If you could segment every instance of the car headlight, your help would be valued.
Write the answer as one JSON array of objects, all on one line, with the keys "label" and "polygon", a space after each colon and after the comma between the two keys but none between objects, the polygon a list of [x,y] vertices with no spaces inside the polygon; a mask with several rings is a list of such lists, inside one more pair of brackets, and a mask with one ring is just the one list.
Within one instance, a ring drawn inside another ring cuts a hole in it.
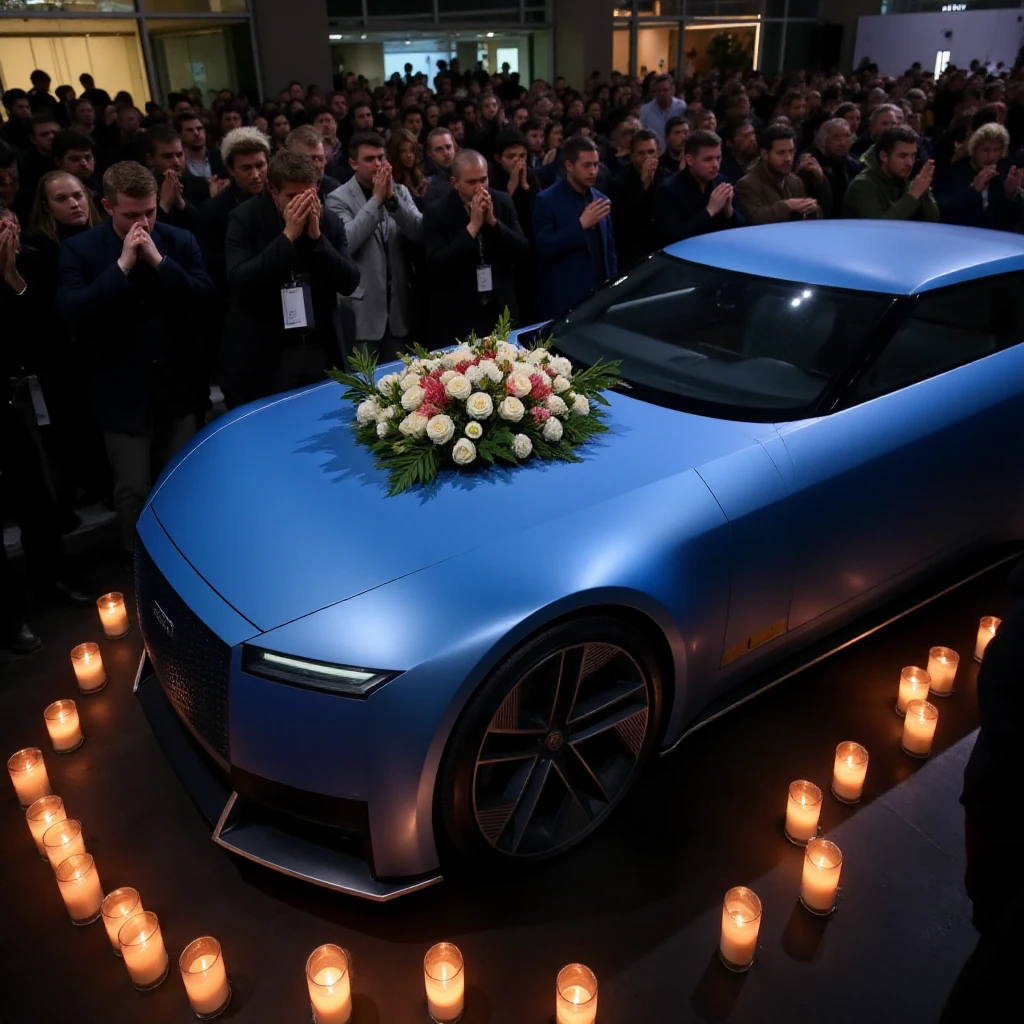
[{"label": "car headlight", "polygon": [[359,698],[364,698],[400,673],[327,663],[266,650],[245,644],[242,655],[242,670],[253,675],[305,688]]}]

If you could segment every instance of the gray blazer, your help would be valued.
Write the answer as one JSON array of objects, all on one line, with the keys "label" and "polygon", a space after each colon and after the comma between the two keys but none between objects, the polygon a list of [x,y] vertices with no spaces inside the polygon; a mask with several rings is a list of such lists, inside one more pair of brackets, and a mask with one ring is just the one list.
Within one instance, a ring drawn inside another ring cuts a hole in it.
[{"label": "gray blazer", "polygon": [[340,216],[344,222],[351,257],[360,269],[360,284],[350,296],[340,298],[340,302],[351,307],[355,314],[357,340],[375,341],[383,336],[388,323],[388,311],[386,307],[387,267],[390,262],[392,286],[391,290],[390,323],[392,336],[403,337],[410,332],[412,311],[409,243],[422,243],[422,216],[404,185],[394,184],[394,194],[398,202],[398,209],[391,214],[373,197],[366,199],[357,179],[354,177],[327,196],[326,208]]}]

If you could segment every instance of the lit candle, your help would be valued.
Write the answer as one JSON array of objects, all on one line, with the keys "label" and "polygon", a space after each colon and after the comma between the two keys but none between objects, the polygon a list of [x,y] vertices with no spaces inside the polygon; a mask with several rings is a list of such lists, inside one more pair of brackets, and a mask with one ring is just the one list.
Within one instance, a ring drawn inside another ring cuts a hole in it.
[{"label": "lit candle", "polygon": [[78,925],[87,925],[97,920],[100,915],[103,893],[93,857],[86,852],[70,856],[60,863],[56,873],[58,886],[73,924]]},{"label": "lit candle", "polygon": [[912,756],[924,758],[929,757],[937,724],[938,710],[935,706],[924,700],[915,700],[910,703],[905,720],[901,744],[904,751]]},{"label": "lit candle", "polygon": [[752,890],[743,886],[730,889],[724,897],[719,955],[724,964],[731,970],[738,972],[748,970],[754,959],[762,911],[760,900]]},{"label": "lit candle", "polygon": [[60,753],[69,753],[79,748],[84,740],[76,704],[72,699],[54,701],[44,709],[44,721],[55,752]]},{"label": "lit candle", "polygon": [[86,849],[82,832],[81,822],[73,819],[66,819],[53,824],[43,832],[43,846],[52,868],[56,871],[61,862],[70,856],[85,853]]},{"label": "lit candle", "polygon": [[219,942],[215,938],[207,936],[196,939],[187,946],[179,958],[179,967],[190,1005],[195,1015],[201,1019],[209,1019],[217,1016],[225,1010],[231,1000],[231,989],[226,972],[223,955]]},{"label": "lit candle", "polygon": [[800,897],[801,903],[813,913],[823,915],[830,913],[834,907],[843,858],[838,847],[829,840],[819,838],[809,841],[805,854]]},{"label": "lit candle", "polygon": [[7,767],[21,807],[26,808],[39,798],[52,794],[46,768],[40,748],[25,748],[15,753],[8,759]]},{"label": "lit candle", "polygon": [[78,645],[71,650],[71,659],[80,692],[85,693],[94,693],[103,689],[106,685],[107,680],[101,654],[97,643],[89,642]]},{"label": "lit candle", "polygon": [[426,994],[429,1016],[436,1022],[455,1022],[463,1016],[464,1004],[465,971],[462,954],[454,944],[442,941],[430,948],[424,958],[424,973]]},{"label": "lit candle", "polygon": [[594,973],[583,964],[569,964],[559,972],[556,982],[556,1024],[593,1024],[596,1019],[598,996],[598,985]]},{"label": "lit candle", "polygon": [[121,887],[107,894],[103,901],[101,908],[102,918],[115,955],[122,956],[118,935],[122,926],[130,918],[144,911],[138,891],[131,887]]},{"label": "lit candle", "polygon": [[986,616],[981,618],[977,635],[974,656],[975,660],[979,662],[983,660],[984,653],[989,643],[996,633],[1001,623],[1001,619],[993,616]]},{"label": "lit candle", "polygon": [[349,958],[345,950],[335,944],[324,944],[313,951],[307,960],[306,969],[307,983],[315,1024],[348,1024],[352,1015],[351,983]]},{"label": "lit candle", "polygon": [[66,814],[61,797],[54,795],[48,795],[33,802],[26,811],[26,818],[31,835],[42,858],[47,859],[45,849],[43,845],[43,835],[50,826],[59,822],[66,820]]},{"label": "lit candle", "polygon": [[107,639],[114,639],[126,635],[130,627],[124,599],[122,594],[118,592],[111,592],[100,597],[97,601],[97,605],[101,622]]},{"label": "lit candle", "polygon": [[836,748],[832,786],[832,794],[840,801],[846,803],[856,803],[861,799],[869,760],[868,752],[865,747],[852,741],[846,741],[839,744]]},{"label": "lit candle", "polygon": [[896,713],[904,716],[909,701],[917,699],[923,699],[927,697],[931,683],[930,676],[926,671],[915,666],[909,666],[902,669],[896,706]]},{"label": "lit candle", "polygon": [[128,918],[122,926],[118,934],[123,959],[134,987],[142,992],[160,985],[168,973],[168,959],[157,915],[148,910]]},{"label": "lit candle", "polygon": [[816,835],[822,800],[821,788],[805,780],[797,780],[789,785],[785,825],[785,836],[796,845],[804,845]]},{"label": "lit candle", "polygon": [[959,656],[957,652],[947,647],[938,646],[930,649],[928,667],[927,672],[931,680],[930,693],[937,696],[947,696],[953,692],[954,682],[959,662]]}]

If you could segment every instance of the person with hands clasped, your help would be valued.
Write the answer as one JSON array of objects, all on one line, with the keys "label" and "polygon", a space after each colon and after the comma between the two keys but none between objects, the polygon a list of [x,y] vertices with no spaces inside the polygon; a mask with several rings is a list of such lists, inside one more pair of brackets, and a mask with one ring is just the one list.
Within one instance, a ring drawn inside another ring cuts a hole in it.
[{"label": "person with hands clasped", "polygon": [[149,492],[153,475],[200,426],[207,393],[200,340],[192,321],[195,308],[210,296],[213,286],[205,270],[196,240],[190,233],[157,221],[157,184],[151,172],[131,160],[113,164],[103,176],[103,207],[111,217],[107,222],[63,241],[59,250],[57,301],[59,310],[86,355],[89,405],[93,418],[102,426],[114,481],[114,499],[126,552],[133,549],[135,522]]},{"label": "person with hands clasped", "polygon": [[712,231],[740,226],[745,222],[734,203],[734,188],[721,172],[722,150],[721,139],[715,133],[700,130],[689,133],[684,148],[685,168],[658,188],[655,194],[654,210],[655,222],[661,233],[663,244],[669,244]]},{"label": "person with hands clasped", "polygon": [[402,351],[413,322],[412,281],[412,255],[423,238],[422,216],[407,188],[394,182],[382,137],[372,132],[358,132],[349,140],[349,163],[354,176],[326,197],[327,211],[340,217],[344,225],[351,254],[360,274],[359,286],[342,302],[352,310],[355,321],[355,346],[375,352],[381,361],[393,360]]},{"label": "person with hands clasped", "polygon": [[657,137],[652,131],[641,130],[634,133],[631,139],[628,165],[613,178],[609,188],[612,201],[611,207],[617,253],[623,267],[631,266],[658,248],[658,234],[654,222],[654,196],[658,187],[672,175],[660,161]]},{"label": "person with hands clasped", "polygon": [[319,171],[307,156],[284,149],[270,159],[267,188],[231,212],[225,245],[228,309],[222,352],[221,384],[228,407],[322,380],[326,369],[342,362],[337,296],[351,294],[360,282],[360,271],[349,255],[344,230],[339,223],[329,230],[324,221],[337,215],[324,209],[317,192]]},{"label": "person with hands clasped", "polygon": [[918,135],[906,125],[899,125],[883,132],[875,145],[864,154],[865,169],[850,183],[845,194],[843,208],[844,216],[868,219],[893,219],[935,222],[939,220],[939,209],[931,189],[935,163],[929,159],[911,180],[911,176],[917,155]]},{"label": "person with hands clasped", "polygon": [[572,136],[562,148],[565,176],[539,194],[535,202],[533,228],[538,265],[538,316],[545,320],[553,319],[585,298],[618,272],[618,262],[612,223],[610,199],[594,187],[600,167],[599,149],[594,142],[581,136]]},{"label": "person with hands clasped", "polygon": [[185,153],[179,134],[166,124],[157,124],[147,131],[144,138],[146,164],[153,172],[158,184],[158,221],[191,231],[198,237],[201,231],[201,221],[198,208],[209,198],[209,185],[206,179],[196,177],[187,170]]},{"label": "person with hands clasped", "polygon": [[999,123],[988,123],[976,129],[967,141],[968,159],[953,164],[941,173],[935,189],[936,199],[944,222],[1000,230],[1018,230],[1024,220],[1024,206],[1021,189],[1024,171],[1015,166],[1008,166],[1009,134]]}]

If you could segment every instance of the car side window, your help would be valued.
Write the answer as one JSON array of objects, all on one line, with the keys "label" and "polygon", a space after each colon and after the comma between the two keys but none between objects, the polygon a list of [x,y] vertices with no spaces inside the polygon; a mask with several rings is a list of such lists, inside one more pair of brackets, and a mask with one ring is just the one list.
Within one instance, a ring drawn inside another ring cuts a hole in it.
[{"label": "car side window", "polygon": [[1024,338],[1024,326],[1020,297],[1024,276],[1015,274],[939,290],[921,298],[879,354],[863,373],[853,388],[852,399],[860,402],[892,392],[938,375],[1018,343]]}]

